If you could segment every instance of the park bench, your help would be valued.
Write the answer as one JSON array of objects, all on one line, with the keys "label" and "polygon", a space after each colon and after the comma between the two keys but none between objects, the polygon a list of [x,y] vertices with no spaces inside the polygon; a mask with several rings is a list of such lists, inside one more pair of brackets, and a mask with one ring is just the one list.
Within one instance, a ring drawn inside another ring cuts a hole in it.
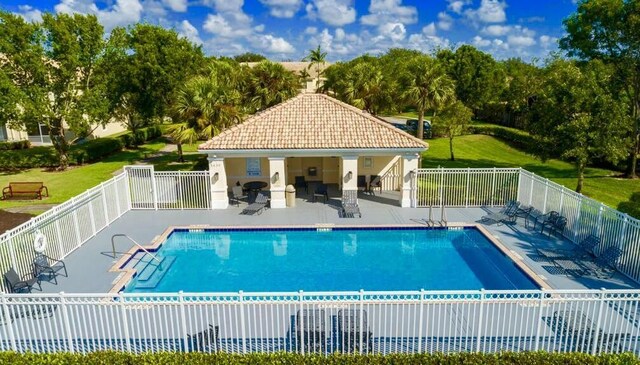
[{"label": "park bench", "polygon": [[48,197],[48,190],[46,186],[41,182],[10,182],[8,187],[3,188],[2,195],[2,199],[12,198],[18,196],[35,196],[35,198],[40,199],[44,196]]}]

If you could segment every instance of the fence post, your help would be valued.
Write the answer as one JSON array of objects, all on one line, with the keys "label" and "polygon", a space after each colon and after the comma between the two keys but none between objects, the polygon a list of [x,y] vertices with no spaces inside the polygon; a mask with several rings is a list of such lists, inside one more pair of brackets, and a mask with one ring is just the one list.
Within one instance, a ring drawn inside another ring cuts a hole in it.
[{"label": "fence post", "polygon": [[481,342],[482,328],[484,324],[483,321],[483,308],[484,304],[485,290],[480,288],[479,316],[478,326],[478,330],[476,342],[476,352],[480,352],[481,344]]},{"label": "fence post", "polygon": [[465,203],[465,207],[468,208],[469,206],[469,198],[470,180],[471,170],[469,166],[467,169],[466,178],[467,176],[466,184]]},{"label": "fence post", "polygon": [[444,204],[443,194],[444,176],[444,170],[441,166],[439,170],[440,172],[440,187],[439,192],[440,206],[443,206]]},{"label": "fence post", "polygon": [[565,214],[564,213],[563,210],[564,198],[565,192],[565,188],[563,187],[561,187],[560,192],[560,205],[558,210],[561,215]]},{"label": "fence post", "polygon": [[582,227],[581,217],[583,201],[582,193],[578,196],[580,197],[578,205],[578,210],[575,222],[574,229],[573,242],[577,242],[578,238],[578,235]]},{"label": "fence post", "polygon": [[598,209],[598,213],[597,224],[596,226],[598,230],[597,234],[598,236],[602,234],[603,229],[602,224],[602,217],[604,209],[604,204],[602,203],[601,202]]},{"label": "fence post", "polygon": [[545,188],[544,197],[542,213],[546,213],[547,201],[548,193],[549,179],[545,179]]},{"label": "fence post", "polygon": [[529,203],[527,203],[531,206],[533,199],[533,195],[534,181],[533,176],[528,176],[530,181],[530,186],[529,199]]},{"label": "fence post", "polygon": [[[546,295],[545,293],[545,289],[543,287],[540,291],[540,298],[538,306],[538,314],[535,318],[542,318],[542,313],[544,305],[544,299]],[[537,320],[537,324],[536,335],[534,345],[534,351],[538,351],[539,349],[539,345],[541,329],[542,320],[538,321]]]},{"label": "fence post", "polygon": [[120,198],[118,186],[117,181],[117,177],[115,177],[114,180],[113,187],[114,185],[115,196],[115,200],[117,211],[117,215],[115,219],[114,217],[114,220],[120,217],[122,213],[121,208],[120,202]]},{"label": "fence post", "polygon": [[102,193],[103,206],[105,218],[105,226],[101,228],[103,228],[109,225],[111,221],[109,217],[108,203],[106,197],[105,184],[104,182],[100,184],[101,193]]},{"label": "fence post", "polygon": [[130,186],[130,179],[129,170],[126,165],[124,168],[125,180],[126,199],[127,203],[127,211],[131,210],[132,208],[132,200]]},{"label": "fence post", "polygon": [[92,233],[91,237],[95,236],[97,231],[96,232],[95,218],[93,208],[93,204],[92,200],[89,200],[87,204],[87,205],[89,211],[90,223],[92,231]]},{"label": "fence post", "polygon": [[0,292],[0,297],[2,298],[2,302],[3,314],[5,322],[5,327],[7,328],[7,332],[11,346],[12,351],[17,351],[17,346],[13,329],[12,317],[7,302],[6,294],[4,292]]},{"label": "fence post", "polygon": [[68,310],[64,294],[64,292],[60,292],[60,301],[64,327],[65,331],[65,335],[67,340],[67,350],[72,353],[75,353],[74,348],[71,328],[71,324],[68,312]]},{"label": "fence post", "polygon": [[522,173],[522,169],[520,166],[518,169],[518,180],[517,187],[516,200],[520,202],[521,194],[520,192],[521,188]]},{"label": "fence post", "polygon": [[242,353],[246,355],[246,334],[245,327],[244,306],[244,302],[243,297],[244,295],[242,290],[240,290],[239,293],[239,301],[240,319],[241,331],[242,349]]},{"label": "fence post", "polygon": [[188,346],[188,338],[186,318],[185,307],[184,297],[184,293],[181,289],[178,294],[179,296],[179,306],[180,316],[182,335],[183,348],[185,352],[189,352],[190,350]]},{"label": "fence post", "polygon": [[363,316],[364,312],[364,291],[365,290],[361,289],[359,295],[360,310],[359,317],[359,331],[360,333],[358,334],[360,342],[359,345],[359,354],[362,354],[363,342],[363,337],[367,330],[364,326],[364,320]]},{"label": "fence post", "polygon": [[494,166],[493,170],[492,179],[491,198],[491,207],[494,207],[495,190],[496,180],[496,169]]},{"label": "fence post", "polygon": [[304,327],[304,311],[303,292],[301,289],[299,292],[299,317],[296,319],[299,320],[298,326],[299,324],[299,333],[300,337],[299,341],[300,347],[298,350],[300,353],[304,355],[304,332],[305,334]]},{"label": "fence post", "polygon": [[418,353],[422,353],[422,340],[423,330],[424,306],[424,293],[425,293],[424,289],[420,289],[420,294],[419,306],[420,304],[419,312],[419,316],[418,323],[419,327],[418,332]]},{"label": "fence post", "polygon": [[605,300],[605,296],[606,290],[602,288],[599,295],[599,306],[597,319],[596,324],[596,328],[593,329],[593,333],[594,335],[591,352],[592,355],[596,355],[598,349],[599,333],[602,327],[602,318]]},{"label": "fence post", "polygon": [[180,209],[183,210],[184,208],[184,199],[182,185],[182,178],[181,171],[178,171],[178,182],[177,186],[178,192],[178,197],[180,204]]},{"label": "fence post", "polygon": [[81,242],[81,237],[77,212],[78,207],[77,209],[76,205],[75,198],[72,198],[72,200],[73,214],[74,225],[77,242],[77,247],[81,246],[82,240]]},{"label": "fence post", "polygon": [[623,249],[625,248],[626,244],[626,239],[628,226],[629,216],[627,213],[624,213],[623,223],[621,236],[619,241],[618,248]]},{"label": "fence post", "polygon": [[58,242],[59,256],[60,258],[64,258],[67,254],[64,249],[63,242],[60,225],[59,220],[60,219],[56,219],[54,224],[56,231],[56,235]]},{"label": "fence post", "polygon": [[118,298],[120,305],[121,316],[122,320],[122,324],[123,336],[126,342],[126,351],[131,353],[131,341],[129,329],[127,311],[126,313],[125,299],[122,292],[118,294]]},{"label": "fence post", "polygon": [[150,173],[151,179],[152,187],[154,210],[158,210],[158,203],[157,186],[156,177],[153,165],[151,165]]}]

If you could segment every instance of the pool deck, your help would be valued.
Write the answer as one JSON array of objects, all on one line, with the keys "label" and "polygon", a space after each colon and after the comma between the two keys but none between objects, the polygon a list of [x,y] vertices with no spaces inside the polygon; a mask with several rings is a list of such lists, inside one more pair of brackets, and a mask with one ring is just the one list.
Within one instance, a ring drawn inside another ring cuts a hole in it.
[{"label": "pool deck", "polygon": [[[359,195],[359,203],[363,218],[344,218],[339,215],[340,199],[333,195],[327,203],[310,201],[312,195],[299,194],[295,208],[277,209],[268,209],[259,215],[240,215],[241,210],[246,204],[224,210],[137,210],[128,212],[64,259],[70,276],[59,276],[57,286],[50,282],[42,282],[42,293],[108,293],[122,273],[108,271],[116,261],[134,245],[122,237],[116,239],[116,258],[112,256],[111,237],[116,234],[125,234],[143,245],[150,245],[153,240],[171,226],[205,225],[210,226],[270,226],[326,224],[345,225],[392,225],[423,224],[428,215],[428,208],[400,208],[397,204],[397,194],[384,192],[377,196]],[[523,219],[519,218],[515,225],[483,224],[485,228],[514,255],[521,258],[524,264],[544,279],[551,288],[558,289],[623,289],[640,288],[639,284],[621,275],[617,275],[607,280],[589,276],[574,278],[563,275],[552,274],[542,267],[550,263],[537,261],[532,243],[540,247],[570,248],[572,243],[543,235],[525,228]],[[446,208],[447,222],[476,224],[489,211],[498,211],[499,207],[486,208]],[[440,210],[433,212],[434,218],[440,215]]]}]

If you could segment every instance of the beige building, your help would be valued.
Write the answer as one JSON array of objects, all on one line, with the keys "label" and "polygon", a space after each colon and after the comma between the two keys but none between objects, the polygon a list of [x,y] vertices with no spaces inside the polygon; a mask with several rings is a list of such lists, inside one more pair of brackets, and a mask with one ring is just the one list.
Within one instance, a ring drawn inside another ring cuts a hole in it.
[{"label": "beige building", "polygon": [[258,113],[199,146],[199,152],[208,154],[213,209],[222,209],[228,207],[228,192],[234,184],[252,181],[264,181],[271,194],[271,208],[285,208],[285,186],[294,183],[296,176],[303,176],[306,181],[337,185],[340,190],[356,190],[363,187],[357,182],[370,182],[375,175],[385,182],[386,189],[400,191],[398,205],[408,207],[411,203],[411,175],[419,166],[420,154],[429,146],[422,141],[361,110],[323,94],[303,93],[289,100]]},{"label": "beige building", "polygon": [[[34,145],[49,145],[51,142],[46,125],[40,124],[37,128],[35,127],[29,130],[15,130],[8,127],[0,125],[0,141],[8,141],[29,140]],[[98,138],[107,136],[127,130],[122,123],[113,121],[102,126],[100,125],[93,127],[90,136],[93,138]],[[75,137],[72,132],[66,131],[67,138],[71,140]]]}]

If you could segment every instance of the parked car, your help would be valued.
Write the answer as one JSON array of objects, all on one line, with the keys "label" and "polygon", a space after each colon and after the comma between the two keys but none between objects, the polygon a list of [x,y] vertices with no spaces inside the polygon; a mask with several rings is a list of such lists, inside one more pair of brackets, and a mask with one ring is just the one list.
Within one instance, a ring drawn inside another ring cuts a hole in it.
[{"label": "parked car", "polygon": [[[431,122],[428,120],[424,120],[423,123],[423,138],[428,138],[428,139],[432,138],[432,133]],[[408,129],[407,130],[408,132],[413,134],[415,135],[417,129],[418,121],[419,120],[413,119],[409,119],[406,124]]]}]

